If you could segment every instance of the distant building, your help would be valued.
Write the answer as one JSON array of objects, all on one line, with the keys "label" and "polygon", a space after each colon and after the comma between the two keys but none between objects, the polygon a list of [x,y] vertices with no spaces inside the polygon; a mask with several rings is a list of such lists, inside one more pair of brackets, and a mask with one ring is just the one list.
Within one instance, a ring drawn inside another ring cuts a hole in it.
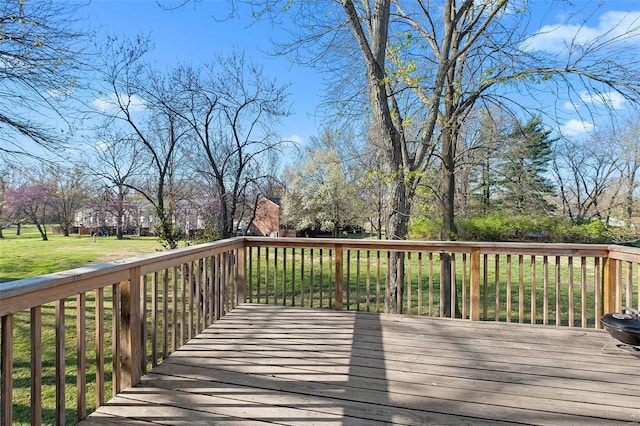
[{"label": "distant building", "polygon": [[255,218],[249,227],[248,234],[253,235],[276,237],[296,237],[295,229],[287,229],[287,227],[281,225],[280,214],[280,198],[263,198],[258,201]]}]

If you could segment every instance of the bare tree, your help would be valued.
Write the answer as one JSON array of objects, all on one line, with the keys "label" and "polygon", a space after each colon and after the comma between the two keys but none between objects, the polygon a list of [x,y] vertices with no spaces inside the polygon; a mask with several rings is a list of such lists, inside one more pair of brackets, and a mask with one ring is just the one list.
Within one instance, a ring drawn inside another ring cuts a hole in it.
[{"label": "bare tree", "polygon": [[89,195],[88,185],[86,181],[87,177],[79,168],[71,168],[58,165],[52,165],[47,168],[47,180],[52,189],[49,199],[53,212],[64,235],[68,237],[72,231],[75,219],[75,215],[78,210],[86,205]]},{"label": "bare tree", "polygon": [[605,140],[602,145],[606,147],[610,143],[618,153],[620,172],[620,176],[623,194],[621,203],[625,220],[630,224],[633,218],[639,213],[635,207],[636,203],[637,192],[640,187],[640,125],[636,117],[626,117],[614,131],[606,131]]},{"label": "bare tree", "polygon": [[265,75],[262,69],[247,59],[242,52],[236,51],[226,56],[218,56],[216,60],[200,69],[191,67],[179,67],[172,75],[173,81],[180,91],[179,100],[166,106],[184,123],[196,147],[190,159],[202,176],[216,192],[220,236],[224,238],[231,237],[239,231],[240,219],[251,215],[257,204],[262,186],[274,178],[271,166],[282,154],[281,148],[288,143],[279,138],[274,131],[274,126],[280,118],[290,115],[287,100],[287,85],[279,84],[276,80]]},{"label": "bare tree", "polygon": [[182,232],[175,222],[176,210],[180,196],[181,172],[180,145],[187,137],[186,129],[180,118],[170,106],[176,102],[177,90],[164,74],[143,62],[143,57],[149,48],[149,41],[141,36],[134,40],[126,40],[120,43],[115,40],[104,51],[102,71],[105,85],[102,98],[98,99],[95,103],[109,119],[107,125],[120,129],[128,138],[135,138],[142,148],[140,161],[148,166],[146,175],[132,184],[123,184],[137,191],[152,204],[158,219],[156,230],[163,245],[171,249],[176,248]]},{"label": "bare tree", "polygon": [[597,138],[582,142],[572,142],[567,140],[560,142],[554,151],[552,166],[553,173],[559,193],[563,213],[575,223],[586,223],[593,219],[607,220],[620,187],[618,178],[617,180],[619,159],[613,151],[603,151],[601,142]]},{"label": "bare tree", "polygon": [[[351,83],[335,84],[340,87],[354,88],[354,81],[361,82],[359,93],[366,93],[376,141],[384,155],[385,171],[389,175],[386,228],[389,239],[405,238],[416,186],[425,174],[435,148],[440,168],[442,239],[456,239],[455,208],[455,177],[458,140],[462,124],[477,105],[500,105],[512,111],[526,112],[531,106],[518,101],[521,97],[505,96],[511,88],[522,89],[534,100],[540,92],[552,89],[576,100],[589,99],[609,89],[630,100],[639,99],[640,83],[636,78],[639,58],[625,48],[630,36],[638,34],[638,23],[616,29],[596,38],[570,37],[560,54],[546,52],[535,45],[538,29],[530,26],[530,10],[517,2],[444,0],[433,2],[427,1],[375,0],[358,2],[344,0],[339,3],[309,2],[296,3],[256,0],[251,4],[262,6],[263,13],[270,16],[291,13],[299,27],[292,41],[280,51],[292,54],[295,60],[309,59],[308,63],[324,65],[329,70],[341,70]],[[386,309],[393,313],[401,304],[402,263],[392,260],[391,265],[400,264],[400,269],[391,271],[391,297]],[[445,257],[443,283],[445,296],[449,296],[450,276]],[[345,70],[362,71],[360,79]],[[445,315],[450,316],[448,300],[444,300]],[[295,55],[307,51],[307,56]],[[339,78],[336,72],[330,77]]]},{"label": "bare tree", "polygon": [[111,196],[107,207],[116,219],[116,237],[122,240],[124,226],[123,219],[127,211],[131,209],[128,200],[134,186],[143,168],[141,148],[138,138],[134,136],[130,137],[120,129],[105,125],[98,131],[97,140],[94,146],[95,156],[91,156],[85,164],[89,171],[97,180],[94,184],[103,185],[110,190]]},{"label": "bare tree", "polygon": [[33,144],[50,149],[61,146],[67,140],[69,111],[63,109],[64,102],[78,85],[85,37],[78,29],[77,14],[80,4],[53,0],[7,0],[0,3],[0,87],[0,154],[33,154]]}]

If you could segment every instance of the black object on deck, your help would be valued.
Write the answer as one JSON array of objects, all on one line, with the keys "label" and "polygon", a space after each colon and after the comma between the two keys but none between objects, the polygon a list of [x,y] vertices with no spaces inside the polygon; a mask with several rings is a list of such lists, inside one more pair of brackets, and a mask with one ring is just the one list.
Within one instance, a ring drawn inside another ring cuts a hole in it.
[{"label": "black object on deck", "polygon": [[635,355],[640,352],[640,312],[636,309],[628,307],[623,307],[621,313],[612,313],[604,315],[601,319],[601,323],[611,336],[627,345],[631,346],[631,348],[625,348],[619,344],[618,346],[624,349],[629,350]]}]

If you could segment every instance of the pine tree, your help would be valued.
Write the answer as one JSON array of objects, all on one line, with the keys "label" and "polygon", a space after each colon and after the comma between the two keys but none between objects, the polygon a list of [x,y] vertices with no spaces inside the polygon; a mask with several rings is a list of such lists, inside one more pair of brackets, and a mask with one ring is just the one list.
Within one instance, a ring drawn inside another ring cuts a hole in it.
[{"label": "pine tree", "polygon": [[553,185],[545,175],[551,162],[552,146],[557,139],[551,137],[551,131],[544,129],[541,118],[537,117],[529,121],[523,126],[519,123],[515,124],[514,128],[508,136],[504,159],[499,169],[501,176],[498,184],[501,192],[500,197],[501,204],[504,209],[515,214],[528,214],[533,215],[548,214],[554,207],[547,201],[547,197],[553,193]]}]

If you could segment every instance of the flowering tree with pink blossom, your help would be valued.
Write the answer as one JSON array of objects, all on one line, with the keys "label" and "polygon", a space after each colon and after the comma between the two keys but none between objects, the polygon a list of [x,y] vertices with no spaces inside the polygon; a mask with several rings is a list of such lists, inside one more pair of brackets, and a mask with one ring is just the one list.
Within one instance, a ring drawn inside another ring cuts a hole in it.
[{"label": "flowering tree with pink blossom", "polygon": [[47,209],[51,202],[52,187],[43,183],[37,183],[33,184],[26,184],[18,188],[7,191],[4,197],[5,207],[7,210],[11,211],[16,220],[21,220],[25,219],[34,224],[40,233],[43,241],[48,241],[46,225]]}]

